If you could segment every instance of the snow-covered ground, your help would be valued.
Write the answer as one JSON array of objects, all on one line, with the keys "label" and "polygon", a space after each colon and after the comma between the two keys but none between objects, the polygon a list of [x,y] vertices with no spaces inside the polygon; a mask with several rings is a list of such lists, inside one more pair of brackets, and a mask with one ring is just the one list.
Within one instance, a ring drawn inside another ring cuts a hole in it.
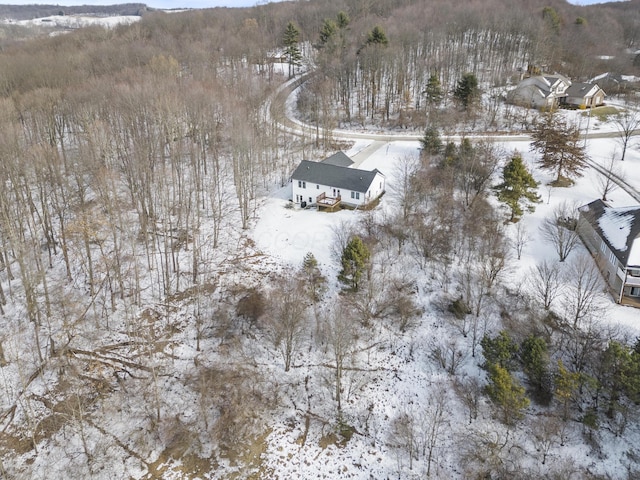
[{"label": "snow-covered ground", "polygon": [[[308,432],[300,424],[292,429],[283,424],[276,426],[268,439],[269,445],[264,456],[264,464],[274,472],[274,478],[348,478],[359,479],[382,478],[422,478],[424,467],[408,468],[408,460],[384,441],[391,435],[387,421],[374,425],[356,423],[356,430],[367,428],[367,435],[356,435],[343,445],[336,444],[324,445],[317,440],[327,434],[325,427],[313,421]],[[367,417],[365,409],[369,406],[374,421],[398,417],[406,408],[429,413],[430,397],[441,385],[449,385],[441,370],[425,366],[433,363],[426,354],[436,341],[448,336],[439,311],[432,305],[424,313],[415,331],[390,343],[399,347],[402,353],[391,350],[374,350],[368,363],[382,372],[365,374],[368,385],[364,392],[356,393],[346,410],[351,412],[350,421]],[[339,268],[331,247],[335,230],[356,222],[368,213],[346,210],[335,213],[322,213],[312,209],[286,208],[291,192],[286,186],[268,198],[258,213],[259,219],[251,233],[258,249],[290,268],[298,268],[307,252],[312,252],[322,265],[326,276],[334,275]],[[514,285],[525,283],[531,269],[542,260],[557,261],[557,254],[540,233],[541,222],[562,202],[582,205],[600,197],[597,172],[591,168],[570,188],[553,188],[548,186],[553,176],[536,168],[536,154],[529,151],[530,142],[512,141],[499,144],[508,153],[518,150],[540,184],[539,191],[542,200],[533,214],[525,214],[522,220],[529,238],[520,260],[512,259],[513,265],[506,281]],[[484,414],[471,429],[460,402],[450,390],[447,394],[447,432],[442,440],[434,478],[466,478],[456,463],[468,445],[450,440],[468,438],[470,443],[480,434],[507,443],[508,433]],[[624,465],[633,464],[626,456],[639,432],[628,430],[631,436],[621,439],[604,433],[601,456],[595,456],[578,436],[564,446],[555,445],[549,454],[560,462],[588,467],[591,472],[617,479],[627,478]],[[393,191],[397,178],[397,161],[406,155],[418,156],[419,142],[398,141],[384,144],[358,167],[364,169],[378,169],[387,176],[387,193],[374,213],[379,215],[393,206]],[[603,315],[600,321],[615,327],[627,338],[640,337],[640,310],[617,305],[609,295],[601,298]],[[537,462],[532,444],[533,432],[527,427],[511,432],[511,444],[535,455],[521,459],[537,478],[546,478],[548,471]],[[594,161],[606,167],[613,152],[620,152],[617,138],[591,139],[586,142],[587,154]],[[640,187],[640,150],[635,138],[624,162],[616,161],[616,167],[633,186]],[[615,207],[637,204],[625,191],[618,189],[608,195],[609,201]],[[475,359],[467,358],[462,369],[472,376],[482,376]],[[353,155],[372,144],[375,140],[358,140],[346,154]],[[615,131],[614,126],[592,119],[591,129]],[[428,306],[432,293],[421,289],[419,304]],[[529,413],[535,416],[544,413],[531,406]],[[419,278],[425,274],[416,267],[414,274]],[[586,252],[581,244],[574,256]],[[300,444],[299,438],[316,439]],[[580,112],[568,112],[579,120]],[[516,225],[508,225],[514,235]],[[367,405],[358,405],[366,399]]]}]

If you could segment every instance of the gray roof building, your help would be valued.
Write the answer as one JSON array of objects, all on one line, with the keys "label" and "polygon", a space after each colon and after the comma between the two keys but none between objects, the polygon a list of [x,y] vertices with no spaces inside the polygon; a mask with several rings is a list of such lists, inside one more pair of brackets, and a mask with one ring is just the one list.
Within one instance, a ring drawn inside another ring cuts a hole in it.
[{"label": "gray roof building", "polygon": [[344,152],[340,151],[331,156],[326,158],[327,159],[322,160],[322,163],[338,166],[346,167],[350,167],[354,163],[352,159],[345,154]]},{"label": "gray roof building", "polygon": [[366,193],[371,185],[375,178],[376,174],[384,175],[376,169],[371,171],[355,169],[324,162],[314,162],[303,160],[292,174],[292,180],[318,184],[351,191]]},{"label": "gray roof building", "polygon": [[580,208],[579,211],[583,219],[589,223],[598,235],[607,245],[618,260],[625,266],[629,265],[640,266],[640,245],[637,241],[640,237],[640,206],[613,208],[606,205],[603,201],[598,199]]}]

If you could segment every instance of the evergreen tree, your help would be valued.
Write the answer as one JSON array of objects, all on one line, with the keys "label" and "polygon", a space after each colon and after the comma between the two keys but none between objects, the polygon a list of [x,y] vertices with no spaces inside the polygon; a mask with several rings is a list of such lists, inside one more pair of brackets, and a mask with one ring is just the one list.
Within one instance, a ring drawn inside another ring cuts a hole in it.
[{"label": "evergreen tree", "polygon": [[535,394],[539,401],[546,403],[550,401],[552,393],[551,390],[551,379],[549,371],[549,358],[546,341],[541,337],[531,335],[522,342],[520,349],[520,356],[522,363],[524,372],[527,377],[530,384],[535,390]]},{"label": "evergreen tree", "polygon": [[360,237],[355,236],[347,244],[343,252],[341,261],[342,269],[339,274],[338,279],[352,290],[357,291],[359,287],[360,281],[368,263],[370,256],[370,251],[363,242]]},{"label": "evergreen tree", "polygon": [[520,155],[517,153],[503,169],[503,182],[495,187],[498,199],[509,207],[511,212],[510,221],[512,221],[523,214],[523,205],[528,203],[527,210],[531,212],[536,208],[530,203],[536,203],[540,201],[540,196],[533,190],[537,188],[538,184],[533,177],[524,164]]},{"label": "evergreen tree", "polygon": [[489,383],[486,388],[488,394],[492,401],[500,408],[503,422],[508,425],[512,425],[523,417],[523,410],[529,406],[529,400],[525,394],[525,390],[511,374],[508,370],[499,365],[495,364],[489,369]]},{"label": "evergreen tree", "polygon": [[472,73],[465,73],[459,81],[454,91],[454,97],[463,107],[465,111],[479,99],[480,93],[476,76]]},{"label": "evergreen tree", "polygon": [[334,38],[338,29],[336,22],[330,19],[325,19],[321,28],[320,33],[320,46],[323,47],[327,46]]},{"label": "evergreen tree", "polygon": [[426,95],[427,103],[431,105],[438,105],[442,100],[443,95],[442,90],[441,83],[437,74],[432,72],[427,82],[426,88],[424,94]]},{"label": "evergreen tree", "polygon": [[314,255],[309,251],[304,258],[302,268],[302,273],[305,279],[305,288],[312,302],[318,302],[326,290],[326,279],[322,274],[318,266],[318,263]]},{"label": "evergreen tree", "polygon": [[604,391],[608,393],[609,399],[607,414],[609,417],[613,417],[615,411],[619,408],[621,401],[621,396],[624,395],[630,400],[634,402],[638,402],[640,391],[640,369],[639,356],[631,349],[617,341],[611,341],[602,355],[600,364],[601,370],[600,383]]},{"label": "evergreen tree", "polygon": [[337,15],[337,25],[340,30],[343,30],[347,28],[350,22],[350,19],[347,13],[343,11],[340,11]]},{"label": "evergreen tree", "polygon": [[367,46],[371,45],[386,46],[388,45],[388,39],[383,29],[376,25],[368,35],[366,43]]},{"label": "evergreen tree", "polygon": [[506,331],[502,330],[495,338],[491,338],[485,335],[481,341],[482,350],[485,362],[481,367],[490,371],[493,366],[499,366],[509,371],[513,370],[515,364],[515,360],[518,350],[518,345],[514,342]]},{"label": "evergreen tree", "polygon": [[548,112],[541,122],[537,122],[532,135],[533,139],[531,150],[539,153],[543,156],[538,162],[541,168],[556,172],[556,185],[560,186],[573,177],[581,177],[582,171],[586,166],[586,155],[583,147],[580,143],[580,133],[577,126],[569,124],[552,112]]},{"label": "evergreen tree", "polygon": [[289,66],[289,78],[292,78],[295,67],[301,65],[302,55],[298,45],[300,32],[293,22],[288,22],[283,38],[283,42],[285,47],[285,52]]},{"label": "evergreen tree", "polygon": [[423,136],[420,140],[422,151],[428,154],[432,155],[436,155],[441,152],[443,147],[443,143],[438,128],[432,125],[427,127]]},{"label": "evergreen tree", "polygon": [[549,26],[553,31],[554,33],[559,34],[562,21],[557,11],[553,7],[547,6],[542,9],[542,16],[547,22]]},{"label": "evergreen tree", "polygon": [[577,396],[580,385],[581,375],[576,372],[571,372],[564,366],[562,361],[558,359],[558,369],[555,376],[555,394],[559,401],[561,402],[563,410],[563,420],[565,421],[569,419],[570,403]]}]

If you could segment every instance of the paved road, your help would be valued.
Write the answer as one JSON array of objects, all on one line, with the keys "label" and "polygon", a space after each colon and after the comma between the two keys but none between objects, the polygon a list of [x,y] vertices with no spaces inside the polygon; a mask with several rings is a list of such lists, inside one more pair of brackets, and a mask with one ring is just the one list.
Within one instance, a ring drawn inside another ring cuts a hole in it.
[{"label": "paved road", "polygon": [[[288,101],[291,94],[313,74],[307,73],[291,80],[280,86],[271,100],[267,103],[266,108],[272,119],[279,118],[281,128],[291,133],[309,136],[314,136],[319,132],[321,136],[326,134],[323,128],[318,129],[314,126],[306,124],[286,114]],[[397,141],[418,141],[423,135],[419,133],[409,134],[395,134],[387,132],[361,132],[336,129],[331,131],[331,136],[335,138],[353,140],[372,140],[373,142],[353,156],[354,167],[358,166],[372,154],[387,143]],[[498,142],[532,142],[531,136],[526,134],[483,134],[479,135],[466,135],[465,138],[483,138]],[[640,191],[621,177],[615,174],[611,174],[612,180],[640,204]],[[593,132],[582,136],[586,139],[619,138],[619,132]],[[587,160],[587,164],[602,174],[607,174],[606,169],[591,160]],[[446,141],[459,141],[463,136],[456,135],[442,137]],[[275,109],[284,107],[285,115],[275,115]],[[631,135],[640,135],[640,130],[635,130]]]}]

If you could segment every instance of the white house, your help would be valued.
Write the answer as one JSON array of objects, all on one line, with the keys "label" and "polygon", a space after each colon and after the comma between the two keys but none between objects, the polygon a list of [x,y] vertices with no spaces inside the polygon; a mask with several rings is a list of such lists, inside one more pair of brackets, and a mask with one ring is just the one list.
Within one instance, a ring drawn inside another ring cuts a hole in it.
[{"label": "white house", "polygon": [[596,200],[579,208],[578,232],[583,242],[594,258],[613,294],[617,302],[640,307],[640,206],[613,208],[600,200]]},{"label": "white house", "polygon": [[293,173],[291,177],[292,183],[292,198],[295,203],[302,204],[315,204],[320,208],[334,209],[344,205],[353,208],[365,206],[380,197],[385,192],[385,176],[376,169],[372,171],[350,168],[344,165],[354,163],[344,153],[340,152],[322,162],[315,162],[303,160]]},{"label": "white house", "polygon": [[516,88],[510,91],[507,96],[508,102],[518,105],[535,108],[552,108],[557,106],[566,95],[566,91],[570,87],[571,83],[569,79],[561,75],[556,74],[554,75],[541,75],[529,77],[524,79],[518,84]]}]

